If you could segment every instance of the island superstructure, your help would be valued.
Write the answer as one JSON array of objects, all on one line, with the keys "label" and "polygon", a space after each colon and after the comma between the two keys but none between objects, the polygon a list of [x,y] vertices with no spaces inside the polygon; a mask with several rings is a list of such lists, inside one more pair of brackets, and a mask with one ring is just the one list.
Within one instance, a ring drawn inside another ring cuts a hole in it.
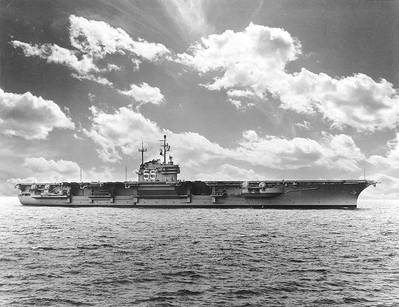
[{"label": "island superstructure", "polygon": [[134,207],[157,208],[356,208],[359,195],[366,187],[377,184],[369,180],[268,180],[246,181],[182,181],[177,178],[180,171],[179,165],[175,164],[171,156],[167,157],[170,147],[164,134],[161,147],[162,161],[158,159],[144,162],[144,153],[146,149],[142,146],[139,150],[141,154],[141,164],[137,172],[138,181],[108,182],[75,182],[41,183],[20,183],[15,186],[20,190],[18,197],[22,205],[39,206],[96,207]]}]

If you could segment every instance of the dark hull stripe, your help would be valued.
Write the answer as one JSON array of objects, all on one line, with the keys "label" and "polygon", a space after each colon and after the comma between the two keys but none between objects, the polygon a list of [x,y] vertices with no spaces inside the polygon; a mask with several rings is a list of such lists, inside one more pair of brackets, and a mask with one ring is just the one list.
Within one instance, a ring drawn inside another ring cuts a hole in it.
[{"label": "dark hull stripe", "polygon": [[148,208],[177,209],[187,208],[216,209],[269,209],[355,209],[358,207],[355,205],[221,205],[223,204],[217,205],[141,205],[101,205],[97,204],[91,205],[78,205],[56,204],[24,204],[24,206],[35,207],[57,207],[80,208],[106,207],[117,208],[138,208],[143,209]]}]

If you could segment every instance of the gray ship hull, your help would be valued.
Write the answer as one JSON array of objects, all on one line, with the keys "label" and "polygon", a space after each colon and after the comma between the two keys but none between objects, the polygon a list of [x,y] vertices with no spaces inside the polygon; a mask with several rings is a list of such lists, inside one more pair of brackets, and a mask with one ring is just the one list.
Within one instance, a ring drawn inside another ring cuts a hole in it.
[{"label": "gray ship hull", "polygon": [[[353,209],[357,207],[357,200],[361,192],[370,185],[375,185],[375,182],[363,180],[306,181],[294,181],[254,181],[248,182],[236,181],[176,182],[172,183],[164,182],[151,182],[147,183],[129,182],[77,183],[18,184],[20,192],[18,196],[22,205],[31,206],[91,207],[119,207],[124,208],[128,207],[143,208],[274,208],[287,209],[291,208],[314,209],[348,208]],[[51,187],[58,187],[57,193],[50,193]]]}]

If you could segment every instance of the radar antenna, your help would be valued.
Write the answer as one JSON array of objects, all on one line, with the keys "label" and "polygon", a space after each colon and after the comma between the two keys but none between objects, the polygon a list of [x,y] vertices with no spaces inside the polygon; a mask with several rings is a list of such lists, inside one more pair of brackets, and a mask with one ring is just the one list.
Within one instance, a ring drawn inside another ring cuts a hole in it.
[{"label": "radar antenna", "polygon": [[164,139],[159,141],[163,142],[160,154],[163,155],[164,161],[163,163],[166,164],[166,154],[169,150],[170,152],[170,146],[166,141],[166,135],[164,135]]},{"label": "radar antenna", "polygon": [[141,152],[141,167],[144,163],[144,152],[147,152],[147,148],[144,148],[143,143],[143,142],[142,140],[141,148],[138,149],[139,152]]}]

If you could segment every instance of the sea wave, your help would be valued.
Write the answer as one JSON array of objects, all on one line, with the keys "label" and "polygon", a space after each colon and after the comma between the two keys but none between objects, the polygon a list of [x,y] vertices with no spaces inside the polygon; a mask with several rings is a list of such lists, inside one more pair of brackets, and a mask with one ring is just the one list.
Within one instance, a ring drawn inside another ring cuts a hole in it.
[{"label": "sea wave", "polygon": [[399,288],[397,268],[399,261],[399,206],[372,202],[365,209],[353,210],[217,210],[177,209],[173,210],[94,208],[90,210],[63,208],[33,208],[20,206],[15,199],[0,204],[0,305],[10,306],[133,306],[256,306],[299,305],[316,306],[339,305],[392,305],[399,300]]}]

